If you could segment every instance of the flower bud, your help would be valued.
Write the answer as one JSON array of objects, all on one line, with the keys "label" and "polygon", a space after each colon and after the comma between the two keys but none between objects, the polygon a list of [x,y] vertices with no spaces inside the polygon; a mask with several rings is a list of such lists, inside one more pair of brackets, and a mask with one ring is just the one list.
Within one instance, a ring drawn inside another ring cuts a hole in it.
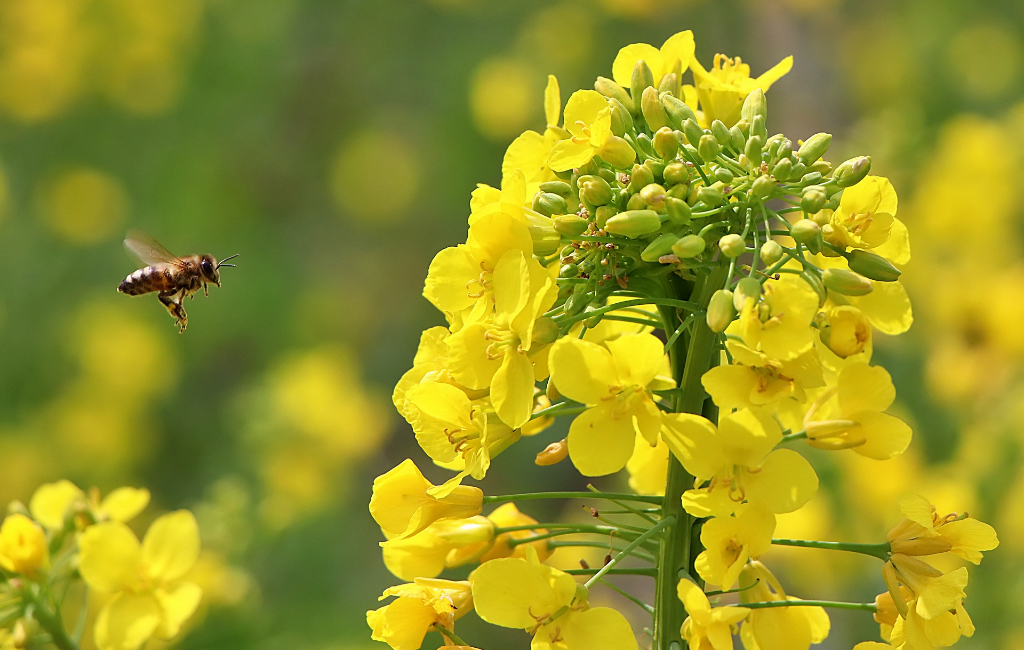
[{"label": "flower bud", "polygon": [[767,104],[765,95],[763,89],[757,88],[749,93],[743,102],[741,109],[741,118],[752,124],[754,123],[755,117],[760,117],[766,121],[767,115]]},{"label": "flower bud", "polygon": [[534,323],[533,330],[533,344],[540,346],[552,343],[558,338],[559,330],[557,323],[548,317],[542,316],[537,319]]},{"label": "flower bud", "polygon": [[827,161],[819,160],[808,166],[808,170],[812,172],[817,172],[823,175],[827,175],[832,169],[832,165]]},{"label": "flower bud", "polygon": [[752,167],[759,167],[761,163],[763,154],[763,140],[760,136],[754,135],[747,140],[744,149],[744,153],[750,161]]},{"label": "flower bud", "polygon": [[718,244],[720,249],[725,256],[730,258],[734,258],[738,257],[744,253],[746,249],[746,244],[743,238],[737,234],[727,234],[720,238]]},{"label": "flower bud", "polygon": [[854,296],[860,296],[868,294],[873,290],[873,286],[872,281],[850,270],[837,268],[829,268],[824,271],[822,275],[822,283],[829,289],[843,295]]},{"label": "flower bud", "polygon": [[696,117],[692,109],[682,100],[671,94],[661,92],[660,97],[664,109],[669,120],[669,125],[674,129],[681,130],[684,123],[688,120],[693,120],[696,124]]},{"label": "flower bud", "polygon": [[563,197],[569,197],[572,193],[572,188],[570,184],[559,180],[540,183],[539,188],[542,192],[558,194]]},{"label": "flower bud", "polygon": [[800,162],[806,165],[810,165],[817,161],[828,149],[832,139],[832,135],[827,133],[817,133],[806,140],[801,146],[797,154]]},{"label": "flower bud", "polygon": [[535,464],[539,466],[547,466],[554,465],[564,460],[568,455],[568,447],[566,438],[562,440],[549,444],[544,450],[536,455]]},{"label": "flower bud", "polygon": [[651,69],[644,60],[640,60],[635,65],[632,73],[630,93],[635,107],[640,107],[642,94],[646,88],[653,86],[653,75]]},{"label": "flower bud", "polygon": [[649,86],[643,90],[641,101],[641,107],[642,113],[651,131],[654,132],[663,127],[668,125],[669,123],[667,114],[661,103],[658,90],[652,86]]},{"label": "flower bud", "polygon": [[647,205],[642,196],[638,193],[637,193],[630,196],[626,205],[626,210],[640,210],[647,209]]},{"label": "flower bud", "polygon": [[636,154],[633,148],[627,141],[620,137],[612,135],[600,149],[599,154],[601,158],[615,168],[624,169],[634,162]]},{"label": "flower bud", "polygon": [[655,182],[654,174],[651,168],[644,165],[634,165],[631,171],[629,187],[630,191],[634,192],[638,192],[644,187],[651,183]]},{"label": "flower bud", "polygon": [[742,152],[744,149],[746,138],[743,132],[738,126],[734,125],[729,131],[730,135],[729,144],[735,151]]},{"label": "flower bud", "polygon": [[756,278],[748,277],[740,280],[737,284],[734,294],[733,303],[734,307],[738,312],[742,310],[747,299],[752,298],[756,303],[760,300],[762,285]]},{"label": "flower bud", "polygon": [[670,233],[664,233],[654,240],[642,251],[640,256],[643,261],[650,262],[657,262],[659,258],[670,253],[674,244],[680,239],[677,235]]},{"label": "flower bud", "polygon": [[864,156],[848,159],[836,169],[833,175],[837,186],[843,188],[851,186],[861,181],[870,171],[871,161],[870,157]]},{"label": "flower bud", "polygon": [[579,276],[579,268],[578,264],[574,263],[568,263],[561,266],[559,270],[559,278],[573,278]]},{"label": "flower bud", "polygon": [[482,515],[477,515],[469,518],[441,520],[435,523],[432,529],[439,538],[454,544],[471,544],[488,541],[494,537],[494,523]]},{"label": "flower bud", "polygon": [[850,269],[851,270],[872,280],[883,282],[893,282],[899,279],[902,272],[887,260],[877,254],[861,250],[854,250],[845,255]]},{"label": "flower bud", "polygon": [[538,192],[534,197],[532,205],[533,210],[547,216],[565,214],[567,210],[567,204],[565,198],[557,194],[546,192]]},{"label": "flower bud", "polygon": [[662,78],[659,83],[658,88],[659,92],[670,93],[675,93],[679,84],[679,76],[674,72],[668,72],[662,76]]},{"label": "flower bud", "polygon": [[734,300],[733,291],[722,289],[715,292],[710,299],[707,311],[706,321],[708,326],[713,332],[720,333],[725,331],[736,315],[736,311],[733,304]]},{"label": "flower bud", "polygon": [[595,83],[595,90],[609,99],[615,99],[630,112],[635,112],[634,103],[625,89],[613,80],[608,78],[599,76]]},{"label": "flower bud", "polygon": [[802,210],[810,214],[815,214],[821,211],[827,199],[825,190],[822,186],[816,185],[812,185],[805,188],[802,194],[800,203]]},{"label": "flower bud", "polygon": [[820,239],[821,227],[816,223],[808,219],[802,219],[792,225],[790,234],[795,241],[805,244],[816,239]]},{"label": "flower bud", "polygon": [[800,179],[800,184],[805,187],[819,184],[823,179],[822,173],[815,171],[810,171],[805,173],[804,173]]},{"label": "flower bud", "polygon": [[694,234],[690,234],[679,239],[671,248],[672,252],[678,257],[682,259],[695,257],[703,253],[706,247],[706,241],[701,237]]},{"label": "flower bud", "polygon": [[656,232],[661,228],[661,221],[657,213],[653,210],[631,210],[616,215],[608,219],[604,227],[605,231],[611,234],[632,238]]},{"label": "flower bud", "polygon": [[599,228],[604,228],[608,219],[620,211],[615,207],[610,205],[599,206],[595,212],[595,222]]},{"label": "flower bud", "polygon": [[725,167],[718,167],[713,171],[712,175],[716,180],[727,185],[731,183],[735,179],[731,171]]},{"label": "flower bud", "polygon": [[644,187],[639,194],[649,208],[660,213],[665,213],[665,208],[666,192],[664,187],[655,183],[651,183]]},{"label": "flower bud", "polygon": [[782,158],[771,170],[772,175],[778,180],[784,182],[790,179],[793,165],[791,160],[788,158]]},{"label": "flower bud", "polygon": [[760,176],[753,181],[751,192],[760,199],[765,199],[769,197],[776,187],[776,183],[774,179],[768,176]]},{"label": "flower bud", "polygon": [[580,314],[586,306],[590,296],[584,293],[574,293],[565,300],[563,308],[564,313],[568,316],[576,316]]},{"label": "flower bud", "polygon": [[697,146],[699,157],[705,162],[710,162],[716,159],[721,150],[721,146],[712,134],[706,134],[701,137]]},{"label": "flower bud", "polygon": [[771,266],[777,263],[784,256],[784,249],[779,243],[773,240],[769,240],[762,245],[759,254],[760,258],[766,265]]},{"label": "flower bud", "polygon": [[656,153],[664,160],[670,160],[674,158],[678,150],[679,143],[673,130],[666,126],[658,129],[653,138],[653,146]]},{"label": "flower bud", "polygon": [[724,147],[730,143],[731,139],[731,135],[728,128],[721,120],[715,119],[711,125],[711,130],[712,134],[720,145]]},{"label": "flower bud", "polygon": [[821,279],[815,271],[805,268],[800,273],[801,278],[814,290],[818,297],[819,303],[819,308],[823,306],[827,299],[827,291]]},{"label": "flower bud", "polygon": [[674,162],[667,165],[663,172],[664,182],[668,185],[674,185],[689,182],[690,174],[688,167],[684,163]]},{"label": "flower bud", "polygon": [[578,183],[580,198],[588,202],[594,206],[599,206],[604,205],[610,202],[612,195],[612,191],[610,185],[604,178],[594,175],[586,175],[579,178]]},{"label": "flower bud", "polygon": [[700,127],[694,119],[687,119],[682,126],[682,130],[688,142],[695,147],[696,147],[704,135],[704,131]]},{"label": "flower bud", "polygon": [[725,200],[722,183],[717,182],[712,185],[698,188],[696,195],[698,200],[710,207],[715,207],[721,205]]},{"label": "flower bud", "polygon": [[553,217],[552,221],[555,232],[570,237],[577,237],[587,230],[589,224],[588,220],[573,214],[564,214]]},{"label": "flower bud", "polygon": [[672,224],[678,226],[685,225],[689,223],[691,219],[691,208],[684,200],[670,196],[666,198],[665,203],[668,217]]},{"label": "flower bud", "polygon": [[613,134],[620,137],[633,130],[634,126],[632,116],[626,106],[616,99],[610,97],[609,102],[611,113],[611,129]]}]

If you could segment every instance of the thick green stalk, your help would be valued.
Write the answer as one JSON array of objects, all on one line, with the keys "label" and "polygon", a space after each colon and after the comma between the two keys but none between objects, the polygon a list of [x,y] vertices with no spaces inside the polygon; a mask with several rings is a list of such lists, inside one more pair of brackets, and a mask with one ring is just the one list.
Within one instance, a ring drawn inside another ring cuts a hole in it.
[{"label": "thick green stalk", "polygon": [[[687,614],[677,596],[678,579],[691,574],[693,560],[696,554],[692,544],[695,519],[683,510],[681,501],[682,493],[693,486],[693,479],[675,458],[670,455],[662,517],[675,517],[676,524],[662,536],[659,557],[655,602],[654,627],[655,650],[674,650],[684,647],[680,629]],[[674,412],[699,414],[703,411],[706,395],[700,381],[703,375],[717,359],[716,335],[708,328],[704,317],[695,319],[690,335],[679,337],[669,349],[673,375],[681,389],[677,392],[673,407]],[[724,266],[718,266],[694,286],[691,296],[679,295],[699,304],[701,310],[706,310],[712,294],[723,285],[727,271]],[[667,331],[675,331],[680,319],[675,309],[662,308],[661,312]],[[670,278],[668,286],[671,298],[685,290],[677,280]]]}]

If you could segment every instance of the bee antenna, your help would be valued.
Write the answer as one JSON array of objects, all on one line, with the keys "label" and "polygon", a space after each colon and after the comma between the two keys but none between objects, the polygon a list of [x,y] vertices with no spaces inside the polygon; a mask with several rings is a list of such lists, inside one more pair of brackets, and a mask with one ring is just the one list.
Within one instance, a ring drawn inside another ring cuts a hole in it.
[{"label": "bee antenna", "polygon": [[225,258],[218,263],[217,268],[224,267],[234,267],[237,265],[231,264],[225,264],[226,261],[234,258],[239,256],[241,254],[235,254]]}]

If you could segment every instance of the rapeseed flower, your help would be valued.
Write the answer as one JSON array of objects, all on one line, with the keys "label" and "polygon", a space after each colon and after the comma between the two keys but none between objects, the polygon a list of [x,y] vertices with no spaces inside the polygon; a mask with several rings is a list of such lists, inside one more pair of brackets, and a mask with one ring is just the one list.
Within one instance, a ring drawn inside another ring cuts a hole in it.
[{"label": "rapeseed flower", "polygon": [[394,601],[376,610],[366,612],[366,621],[373,631],[371,636],[375,640],[385,642],[395,650],[419,650],[427,633],[435,624],[451,631],[455,621],[472,610],[473,601],[469,582],[419,578],[410,583],[388,588],[380,598],[397,597]]},{"label": "rapeseed flower", "polygon": [[696,584],[684,578],[680,580],[677,586],[677,594],[689,616],[685,619],[681,629],[682,636],[688,643],[690,650],[730,650],[734,647],[732,637],[738,624],[753,611],[744,607],[726,607],[712,608],[706,595]]}]

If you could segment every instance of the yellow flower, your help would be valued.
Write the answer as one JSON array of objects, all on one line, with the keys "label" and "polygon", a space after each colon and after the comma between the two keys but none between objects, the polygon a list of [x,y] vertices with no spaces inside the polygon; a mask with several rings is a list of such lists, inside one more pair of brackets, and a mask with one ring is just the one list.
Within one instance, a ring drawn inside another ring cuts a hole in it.
[{"label": "yellow flower", "polygon": [[527,258],[521,251],[515,250],[504,254],[495,266],[493,275],[494,317],[485,321],[472,323],[449,336],[449,368],[453,376],[460,384],[475,390],[490,388],[490,399],[499,417],[510,427],[518,428],[530,420],[534,404],[535,370],[529,355],[534,351],[534,333],[539,319],[552,305],[557,297],[557,288],[551,275],[532,258]]},{"label": "yellow flower", "polygon": [[95,641],[100,650],[133,650],[142,646],[152,637],[165,640],[173,639],[198,606],[202,595],[199,585],[182,579],[196,563],[200,550],[199,530],[195,518],[190,512],[182,510],[164,515],[153,522],[141,543],[132,531],[123,523],[114,521],[100,523],[86,529],[80,538],[79,570],[88,587],[112,596],[99,613],[95,625]]},{"label": "yellow flower", "polygon": [[793,274],[783,274],[780,279],[766,281],[763,287],[763,302],[758,304],[751,298],[746,301],[738,320],[733,322],[727,330],[727,334],[737,336],[747,347],[762,352],[770,358],[781,361],[792,360],[811,349],[816,334],[811,324],[818,311],[818,296],[804,280]]},{"label": "yellow flower", "polygon": [[629,487],[638,494],[653,495],[663,495],[667,477],[670,451],[664,440],[659,437],[658,443],[653,447],[641,436],[635,436],[634,452],[625,466],[629,475]]},{"label": "yellow flower", "polygon": [[468,221],[470,225],[487,214],[502,212],[527,226],[533,243],[533,251],[539,255],[548,255],[561,247],[561,235],[554,231],[552,220],[528,207],[537,189],[528,187],[524,172],[517,168],[503,169],[500,191],[485,184],[478,184],[477,189],[473,191],[470,204],[471,213]]},{"label": "yellow flower", "polygon": [[[967,596],[964,591],[968,581],[967,567],[961,567],[946,574],[918,558],[894,552],[883,566],[883,576],[896,605],[903,618],[908,618],[910,610],[926,619],[933,619],[945,612],[953,611],[962,604],[962,599]],[[897,584],[903,584],[909,589],[915,600],[907,603]]]},{"label": "yellow flower", "polygon": [[[892,282],[875,282],[871,293],[861,296],[845,296],[829,291],[826,307],[834,307],[848,305],[858,309],[874,328],[885,334],[896,335],[906,332],[913,323],[913,310],[907,291],[899,281]],[[820,269],[834,268],[848,269],[848,264],[843,257],[831,258],[818,255],[808,258]]]},{"label": "yellow flower", "polygon": [[549,75],[544,95],[544,109],[547,125],[543,135],[531,130],[526,131],[515,139],[508,147],[503,158],[502,167],[503,178],[518,170],[524,176],[526,197],[532,197],[538,190],[541,183],[557,179],[547,163],[551,148],[559,141],[569,137],[569,133],[557,125],[562,110],[559,86],[556,77]]},{"label": "yellow flower", "polygon": [[59,530],[63,527],[68,516],[78,509],[89,510],[95,522],[108,520],[126,522],[134,518],[149,504],[150,492],[143,488],[122,487],[114,490],[101,500],[97,489],[91,489],[88,498],[83,491],[67,479],[52,483],[43,484],[35,492],[30,501],[30,510],[34,519],[49,530]]},{"label": "yellow flower", "polygon": [[828,326],[821,332],[821,341],[829,353],[823,360],[830,368],[839,369],[845,364],[841,361],[855,357],[864,362],[869,361],[872,353],[872,339],[870,322],[860,309],[849,305],[837,305],[823,312]]},{"label": "yellow flower", "polygon": [[571,575],[540,563],[534,550],[530,547],[525,558],[508,558],[491,560],[478,567],[470,576],[477,614],[486,622],[503,627],[523,629],[534,635],[531,647],[537,650],[636,650],[637,643],[629,624],[618,611],[607,607],[590,608],[586,601],[577,599],[577,584]]},{"label": "yellow flower", "polygon": [[999,543],[995,530],[989,525],[965,515],[961,517],[954,513],[940,516],[933,505],[924,497],[916,494],[904,494],[898,499],[899,506],[906,518],[888,533],[887,537],[893,552],[915,556],[949,552],[977,565],[982,560],[982,551],[994,550]]},{"label": "yellow flower", "polygon": [[631,147],[622,140],[612,135],[611,128],[611,111],[607,99],[598,92],[591,90],[578,90],[570,97],[565,108],[564,115],[565,127],[571,135],[570,139],[558,141],[551,150],[548,159],[548,164],[553,171],[558,172],[569,170],[583,166],[596,156],[600,156],[613,150],[616,155],[612,158],[616,160],[624,153],[635,155]]},{"label": "yellow flower", "polygon": [[389,539],[409,537],[423,530],[438,519],[455,518],[468,518],[480,513],[484,493],[478,488],[460,485],[452,480],[442,486],[435,486],[425,479],[412,460],[407,459],[393,469],[375,479],[369,509],[374,519]]},{"label": "yellow flower", "polygon": [[755,559],[769,550],[776,523],[775,517],[767,507],[760,503],[748,503],[739,507],[735,516],[711,518],[702,525],[700,538],[705,550],[700,553],[695,561],[695,567],[699,575],[706,581],[720,586],[724,589],[732,588],[739,576],[740,572],[749,559]]},{"label": "yellow flower", "polygon": [[906,618],[900,617],[895,620],[890,636],[890,641],[893,647],[899,650],[933,650],[954,645],[963,636],[973,636],[975,629],[969,615],[960,603],[950,610],[939,613],[935,617],[927,618],[918,613],[918,609],[912,601]]},{"label": "yellow flower", "polygon": [[[688,30],[676,34],[666,40],[660,49],[647,44],[632,44],[620,49],[612,65],[613,79],[620,85],[627,89],[631,87],[632,74],[637,63],[642,60],[646,62],[652,73],[654,86],[659,87],[663,75],[675,71],[680,74],[690,66],[695,50],[695,45],[692,31]],[[640,98],[634,98],[635,103]]]},{"label": "yellow flower", "polygon": [[744,501],[765,505],[770,512],[781,514],[794,511],[804,505],[817,491],[818,481],[813,468],[799,453],[789,449],[773,450],[782,438],[781,428],[768,412],[745,409],[721,416],[718,428],[703,417],[690,414],[665,415],[662,436],[669,448],[695,480],[695,486],[711,481],[706,487],[689,490],[682,497],[685,510],[696,516],[726,516],[738,510]]},{"label": "yellow flower", "polygon": [[735,340],[726,340],[726,346],[733,358],[733,363],[712,368],[701,379],[702,384],[717,406],[727,411],[738,408],[754,408],[772,404],[781,399],[790,398],[803,402],[805,398],[805,389],[824,386],[820,359],[813,349],[786,361],[778,361],[761,352],[756,351]]},{"label": "yellow flower", "polygon": [[570,337],[563,337],[552,346],[550,361],[553,382],[560,394],[590,407],[574,419],[570,427],[568,438],[569,453],[573,463],[582,474],[592,476],[610,474],[623,468],[632,455],[636,436],[640,435],[651,445],[655,445],[661,425],[661,413],[652,397],[651,388],[669,388],[674,385],[671,379],[658,376],[664,365],[663,343],[652,334],[624,334],[602,346]]},{"label": "yellow flower", "polygon": [[[829,216],[829,223],[822,231],[822,235],[825,240],[842,249],[848,248],[870,249],[880,246],[889,240],[893,228],[897,206],[897,197],[894,189],[887,178],[875,176],[867,176],[861,182],[844,190],[837,210]],[[906,256],[909,258],[909,242]]]},{"label": "yellow flower", "polygon": [[416,418],[416,411],[406,398],[407,391],[416,384],[429,382],[457,384],[448,370],[448,356],[449,352],[446,340],[451,331],[444,327],[438,326],[424,330],[421,334],[419,345],[413,361],[413,367],[404,373],[395,386],[392,396],[392,400],[396,408],[406,420],[411,421]]},{"label": "yellow flower", "polygon": [[712,608],[708,599],[700,587],[686,579],[680,579],[677,588],[677,594],[689,615],[682,625],[681,634],[688,643],[690,650],[731,650],[733,646],[732,636],[738,623],[747,617],[752,610],[744,607],[728,607]]},{"label": "yellow flower", "polygon": [[[830,630],[830,620],[824,608],[815,606],[795,606],[793,607],[765,608],[753,609],[741,627],[741,639],[746,650],[808,650],[811,644],[824,642]],[[744,567],[740,575],[740,603],[783,601],[798,601],[798,599],[787,595],[776,577],[761,562],[751,562]]]},{"label": "yellow flower", "polygon": [[694,76],[696,90],[703,113],[704,126],[708,126],[716,119],[720,120],[730,127],[739,121],[742,103],[748,94],[758,88],[766,92],[773,83],[789,72],[793,62],[793,56],[787,57],[775,66],[756,78],[751,79],[749,65],[743,63],[739,56],[733,59],[721,54],[715,54],[712,71],[706,71],[695,57],[691,61],[690,66]]},{"label": "yellow flower", "polygon": [[33,577],[50,566],[46,537],[42,528],[23,514],[16,513],[7,516],[0,527],[0,567],[7,571]]},{"label": "yellow flower", "polygon": [[885,460],[899,455],[908,447],[912,436],[911,428],[897,417],[883,412],[895,400],[895,390],[889,375],[882,367],[872,367],[865,363],[856,363],[843,368],[838,376],[836,386],[822,394],[804,417],[804,425],[809,445],[824,449],[851,449],[860,455],[879,460]]},{"label": "yellow flower", "polygon": [[387,605],[376,610],[367,611],[366,618],[374,640],[385,642],[396,650],[419,650],[426,634],[436,624],[451,631],[456,620],[472,610],[473,602],[469,583],[465,581],[453,581],[434,579],[417,579],[413,582],[389,588],[381,595],[380,600],[393,596],[397,598]]}]

